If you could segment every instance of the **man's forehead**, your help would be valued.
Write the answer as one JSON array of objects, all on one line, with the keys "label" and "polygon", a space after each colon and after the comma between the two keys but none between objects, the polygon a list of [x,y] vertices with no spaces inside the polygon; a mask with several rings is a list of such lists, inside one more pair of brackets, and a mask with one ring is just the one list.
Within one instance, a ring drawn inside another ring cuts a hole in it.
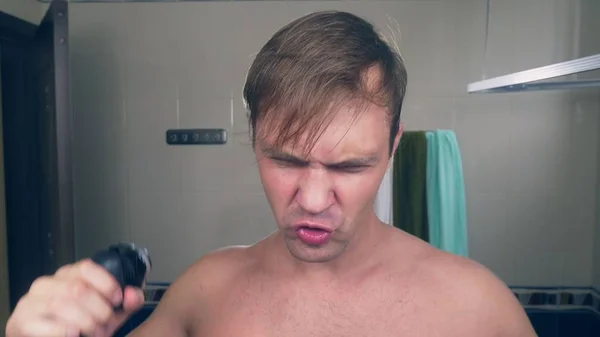
[{"label": "man's forehead", "polygon": [[[293,120],[282,120],[258,121],[255,142],[264,150],[281,152],[307,157],[311,155],[320,157],[331,156],[359,155],[366,152],[372,153],[387,145],[389,134],[387,107],[361,101],[362,102],[347,102],[337,106],[335,110],[330,110],[326,113],[327,117],[314,120],[305,120],[303,124]],[[279,114],[271,114],[272,117]]]},{"label": "man's forehead", "polygon": [[284,155],[293,156],[299,158],[313,158],[319,160],[330,160],[343,158],[367,156],[372,156],[378,153],[381,146],[386,142],[380,142],[370,137],[364,139],[357,137],[353,137],[350,132],[336,134],[325,131],[317,140],[309,141],[306,136],[301,136],[297,139],[279,144],[275,143],[274,137],[269,137],[257,139],[257,144],[261,152],[270,155]]}]

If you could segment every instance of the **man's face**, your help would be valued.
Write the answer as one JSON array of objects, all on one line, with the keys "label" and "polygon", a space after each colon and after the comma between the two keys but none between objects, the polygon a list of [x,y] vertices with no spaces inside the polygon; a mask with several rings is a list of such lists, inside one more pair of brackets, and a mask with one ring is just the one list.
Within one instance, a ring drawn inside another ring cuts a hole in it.
[{"label": "man's face", "polygon": [[336,115],[308,156],[303,156],[298,150],[302,148],[302,139],[295,149],[285,146],[279,149],[272,148],[273,139],[269,136],[257,140],[255,153],[257,157],[260,176],[266,195],[290,253],[301,261],[310,262],[324,262],[333,260],[340,255],[351,241],[360,240],[363,228],[376,220],[373,208],[374,199],[389,163],[389,123],[385,108],[372,105],[357,118],[353,119],[354,112],[352,106],[344,106],[336,111]]}]

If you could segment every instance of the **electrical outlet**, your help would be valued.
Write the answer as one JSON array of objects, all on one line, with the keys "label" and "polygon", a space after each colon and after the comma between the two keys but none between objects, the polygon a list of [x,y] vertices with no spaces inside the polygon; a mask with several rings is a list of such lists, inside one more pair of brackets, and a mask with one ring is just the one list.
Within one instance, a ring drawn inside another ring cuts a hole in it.
[{"label": "electrical outlet", "polygon": [[225,129],[172,129],[166,131],[166,142],[170,145],[212,145],[225,144],[227,141],[227,133]]}]

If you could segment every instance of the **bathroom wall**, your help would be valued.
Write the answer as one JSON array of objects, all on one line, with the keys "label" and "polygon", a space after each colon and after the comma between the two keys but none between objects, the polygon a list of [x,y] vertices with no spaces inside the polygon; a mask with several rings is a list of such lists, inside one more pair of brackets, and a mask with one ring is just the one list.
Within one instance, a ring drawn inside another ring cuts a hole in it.
[{"label": "bathroom wall", "polygon": [[[523,0],[492,1],[489,34],[486,44],[486,0],[441,0],[437,1],[392,1],[345,2],[286,1],[71,4],[70,16],[75,144],[74,160],[76,236],[78,257],[84,257],[114,241],[131,240],[148,247],[156,265],[150,281],[171,281],[201,254],[225,245],[250,244],[270,233],[275,227],[259,181],[248,140],[241,93],[247,67],[258,50],[275,31],[290,20],[319,9],[345,9],[370,19],[389,36],[392,31],[409,67],[409,86],[403,113],[406,129],[452,128],[457,134],[463,154],[471,257],[487,266],[510,285],[583,286],[591,285],[596,198],[598,139],[598,90],[545,92],[493,95],[468,95],[465,88],[470,81],[580,57],[578,1],[565,0],[545,1]],[[165,143],[165,131],[170,128],[207,128],[227,128],[230,142],[222,146],[169,147]]]},{"label": "bathroom wall", "polygon": [[[595,229],[594,242],[593,269],[592,267],[593,274],[593,278],[592,283],[594,288],[600,292],[600,197],[597,201],[596,211],[597,217]],[[597,195],[600,195],[600,185],[596,185],[598,190]],[[600,175],[600,171],[598,174]]]},{"label": "bathroom wall", "polygon": [[[593,287],[600,292],[600,222],[597,221],[595,231],[594,248],[593,269]],[[600,209],[600,205],[598,205],[599,210]]]},{"label": "bathroom wall", "polygon": [[[580,9],[581,13],[580,20],[581,26],[586,28],[581,30],[580,34],[580,43],[579,48],[581,54],[586,55],[600,52],[600,40],[595,32],[600,31],[600,22],[598,19],[598,13],[600,13],[600,2],[593,0],[582,0]],[[600,291],[600,167],[596,172],[597,176],[596,187],[597,193],[596,214],[593,259],[593,265],[592,269],[593,275],[593,286]],[[600,78],[600,70],[582,74],[581,78]],[[600,104],[596,104],[595,113],[600,114]],[[600,94],[596,92],[595,99],[600,103]]]},{"label": "bathroom wall", "polygon": [[[599,215],[596,225],[595,232],[594,246],[593,269],[593,287],[600,292],[600,217]],[[597,214],[600,214],[600,202],[597,207]],[[600,187],[598,192],[600,194]]]},{"label": "bathroom wall", "polygon": [[14,16],[18,17],[23,20],[28,21],[37,25],[42,17],[42,5],[36,0],[0,0],[0,11],[7,13]]}]

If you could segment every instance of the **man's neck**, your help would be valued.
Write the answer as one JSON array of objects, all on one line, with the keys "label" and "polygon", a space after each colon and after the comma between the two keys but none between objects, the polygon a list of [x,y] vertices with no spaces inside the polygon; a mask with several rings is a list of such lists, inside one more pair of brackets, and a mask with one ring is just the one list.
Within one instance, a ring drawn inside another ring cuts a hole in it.
[{"label": "man's neck", "polygon": [[329,262],[317,263],[309,263],[298,260],[290,254],[280,233],[273,238],[277,250],[282,252],[275,255],[279,256],[278,263],[281,269],[294,276],[300,276],[305,279],[317,280],[321,282],[334,282],[342,278],[352,276],[352,274],[368,268],[372,263],[374,257],[387,236],[387,231],[384,224],[374,215],[364,222],[359,228],[340,256]]}]

